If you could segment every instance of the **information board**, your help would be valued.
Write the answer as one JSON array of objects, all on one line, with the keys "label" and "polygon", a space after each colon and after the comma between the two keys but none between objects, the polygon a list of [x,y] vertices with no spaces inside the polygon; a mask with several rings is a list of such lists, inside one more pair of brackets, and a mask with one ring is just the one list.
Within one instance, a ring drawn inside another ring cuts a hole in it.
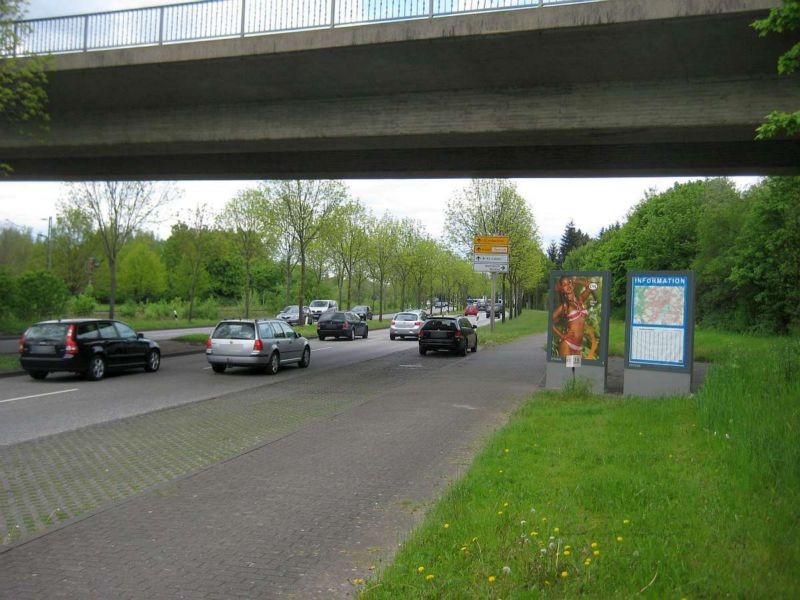
[{"label": "information board", "polygon": [[626,366],[633,367],[685,370],[690,369],[692,358],[694,281],[692,272],[631,272],[628,276],[627,310],[628,318],[626,353]]}]

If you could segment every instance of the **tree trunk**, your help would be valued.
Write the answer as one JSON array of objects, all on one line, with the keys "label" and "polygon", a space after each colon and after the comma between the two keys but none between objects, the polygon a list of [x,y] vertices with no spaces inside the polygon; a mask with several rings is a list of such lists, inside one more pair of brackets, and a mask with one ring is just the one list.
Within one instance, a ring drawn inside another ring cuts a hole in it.
[{"label": "tree trunk", "polygon": [[115,317],[115,305],[117,284],[116,271],[116,259],[109,258],[110,282],[109,314],[109,318],[112,319]]},{"label": "tree trunk", "polygon": [[300,264],[301,268],[300,275],[300,280],[298,296],[298,304],[301,316],[303,311],[305,292],[306,261],[306,256],[305,254],[306,250],[304,245],[300,243]]},{"label": "tree trunk", "polygon": [[[286,264],[286,305],[291,305],[291,294],[292,276],[291,255],[287,253]],[[302,304],[300,310],[302,315]]]}]

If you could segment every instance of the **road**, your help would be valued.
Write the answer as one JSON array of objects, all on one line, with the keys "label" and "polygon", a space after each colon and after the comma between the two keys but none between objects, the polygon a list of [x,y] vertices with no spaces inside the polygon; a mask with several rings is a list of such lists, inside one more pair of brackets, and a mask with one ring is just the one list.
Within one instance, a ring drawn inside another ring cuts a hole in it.
[{"label": "road", "polygon": [[[139,370],[109,375],[99,382],[91,382],[71,373],[52,373],[45,380],[37,381],[25,376],[3,379],[0,388],[0,446],[17,443],[96,424],[147,413],[158,410],[219,397],[223,395],[268,386],[280,385],[299,377],[313,377],[318,373],[352,365],[416,347],[414,339],[389,341],[388,329],[371,331],[367,340],[310,340],[313,362],[307,371],[294,366],[286,367],[273,377],[245,369],[232,369],[221,375],[212,372],[203,353],[165,358],[158,373],[150,374]],[[163,340],[187,333],[182,329],[146,333],[157,340]],[[211,328],[198,328],[191,332],[208,333]]]}]

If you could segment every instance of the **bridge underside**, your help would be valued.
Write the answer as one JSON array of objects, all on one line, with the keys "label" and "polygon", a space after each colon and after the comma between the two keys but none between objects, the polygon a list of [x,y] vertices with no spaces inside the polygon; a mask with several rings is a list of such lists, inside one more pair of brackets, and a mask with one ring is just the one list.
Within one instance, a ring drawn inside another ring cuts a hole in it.
[{"label": "bridge underside", "polygon": [[769,0],[609,0],[596,3],[363,27],[58,57],[51,79],[51,131],[32,138],[0,130],[0,158],[14,167],[11,180],[406,177],[491,176],[609,176],[669,174],[796,174],[800,165],[800,140],[753,141],[755,128],[771,110],[796,110],[800,103],[798,79],[775,76],[776,57],[788,47],[786,38],[758,39],[748,24],[778,2]]}]

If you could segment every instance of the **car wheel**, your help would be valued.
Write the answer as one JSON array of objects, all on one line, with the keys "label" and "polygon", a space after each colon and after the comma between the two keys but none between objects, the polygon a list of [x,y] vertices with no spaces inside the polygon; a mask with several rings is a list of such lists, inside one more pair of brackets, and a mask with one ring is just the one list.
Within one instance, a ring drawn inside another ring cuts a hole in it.
[{"label": "car wheel", "polygon": [[348,337],[349,341],[354,341],[355,337],[355,329],[354,327],[350,329],[350,332]]},{"label": "car wheel", "polygon": [[326,338],[326,336],[320,335],[319,334],[318,338],[320,341],[324,341]]},{"label": "car wheel", "polygon": [[97,381],[103,378],[105,374],[106,366],[105,359],[101,356],[97,355],[92,357],[89,363],[89,367],[86,373],[86,378],[92,381]]},{"label": "car wheel", "polygon": [[279,360],[279,356],[277,352],[273,352],[265,369],[266,373],[269,375],[273,375],[277,373],[280,365]]},{"label": "car wheel", "polygon": [[157,350],[151,350],[147,355],[145,369],[146,372],[155,372],[159,370],[160,364],[160,352]]},{"label": "car wheel", "polygon": [[390,340],[395,340],[396,336],[394,334],[390,334]]},{"label": "car wheel", "polygon": [[28,374],[34,379],[40,380],[45,379],[49,372],[45,371],[28,371]]},{"label": "car wheel", "polygon": [[466,356],[467,354],[467,344],[465,339],[463,347],[459,348],[458,353],[461,356]]},{"label": "car wheel", "polygon": [[212,364],[211,366],[214,372],[217,373],[224,373],[226,369],[226,365],[224,364]]},{"label": "car wheel", "polygon": [[362,339],[367,339],[368,337],[369,332],[368,327],[365,327],[364,330],[362,337]]},{"label": "car wheel", "polygon": [[475,341],[475,342],[471,349],[472,353],[476,353],[478,349],[478,342],[477,335]]},{"label": "car wheel", "polygon": [[307,368],[310,363],[310,348],[306,347],[303,352],[300,362],[298,364],[300,368]]},{"label": "car wheel", "polygon": [[421,345],[419,347],[419,354],[424,356],[427,354],[427,350]]}]

